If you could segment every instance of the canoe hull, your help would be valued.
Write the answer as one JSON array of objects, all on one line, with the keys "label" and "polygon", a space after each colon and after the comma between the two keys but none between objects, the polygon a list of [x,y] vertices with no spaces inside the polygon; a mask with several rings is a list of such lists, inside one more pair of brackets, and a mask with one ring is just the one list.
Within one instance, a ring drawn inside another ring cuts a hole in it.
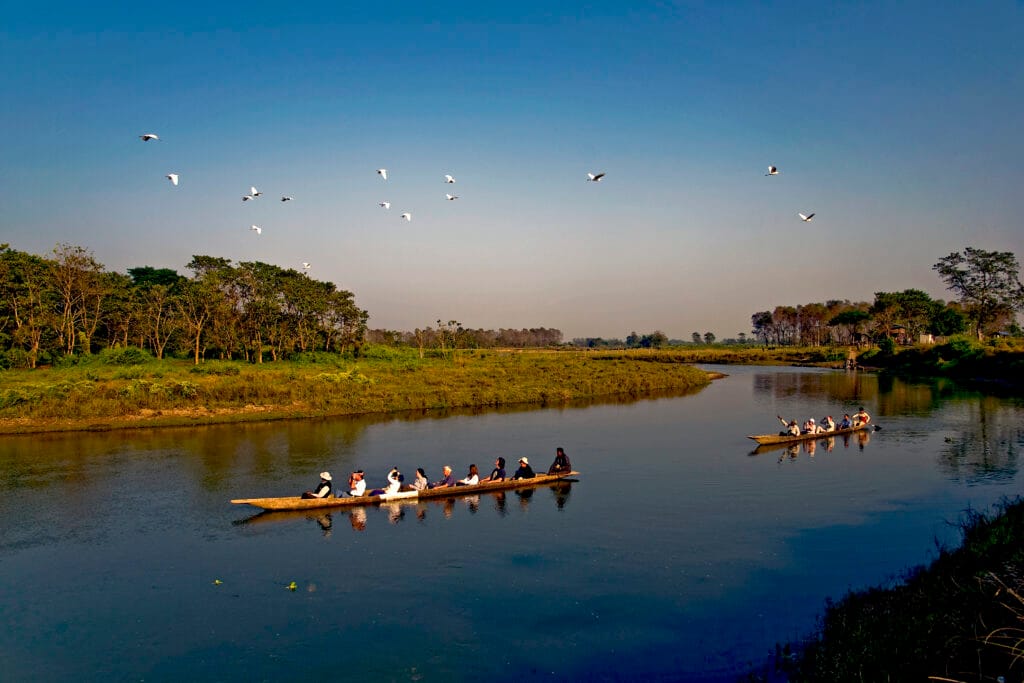
[{"label": "canoe hull", "polygon": [[486,481],[476,485],[450,487],[420,491],[411,491],[375,496],[347,497],[319,499],[306,499],[299,497],[289,497],[238,499],[231,500],[231,504],[244,504],[270,511],[327,509],[367,506],[390,502],[409,502],[414,503],[421,500],[463,496],[489,492],[545,485],[579,475],[579,472],[574,471],[556,475],[540,474],[531,479],[495,481]]},{"label": "canoe hull", "polygon": [[845,434],[849,434],[868,429],[873,429],[875,425],[866,424],[858,427],[854,427],[847,429],[837,429],[831,432],[811,434],[802,434],[798,436],[782,435],[751,435],[747,437],[762,445],[775,444],[784,444],[816,439],[827,438]]}]

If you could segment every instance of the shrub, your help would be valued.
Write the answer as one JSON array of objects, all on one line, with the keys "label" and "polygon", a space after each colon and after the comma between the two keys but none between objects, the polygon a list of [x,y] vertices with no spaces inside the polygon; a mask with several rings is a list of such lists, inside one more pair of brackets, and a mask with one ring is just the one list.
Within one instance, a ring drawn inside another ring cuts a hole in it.
[{"label": "shrub", "polygon": [[131,366],[144,364],[154,360],[149,351],[136,347],[105,349],[98,354],[99,361],[107,365],[126,366]]}]

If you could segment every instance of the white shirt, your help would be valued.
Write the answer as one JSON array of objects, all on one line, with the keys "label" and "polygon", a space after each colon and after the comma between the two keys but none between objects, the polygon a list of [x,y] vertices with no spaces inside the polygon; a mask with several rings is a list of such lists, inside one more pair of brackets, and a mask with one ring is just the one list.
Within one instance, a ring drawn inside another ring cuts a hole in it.
[{"label": "white shirt", "polygon": [[366,484],[365,479],[361,479],[352,487],[350,491],[350,495],[356,497],[364,495],[366,488]]},{"label": "white shirt", "polygon": [[460,483],[467,485],[475,485],[479,483],[479,479],[478,475],[472,475],[460,480]]}]

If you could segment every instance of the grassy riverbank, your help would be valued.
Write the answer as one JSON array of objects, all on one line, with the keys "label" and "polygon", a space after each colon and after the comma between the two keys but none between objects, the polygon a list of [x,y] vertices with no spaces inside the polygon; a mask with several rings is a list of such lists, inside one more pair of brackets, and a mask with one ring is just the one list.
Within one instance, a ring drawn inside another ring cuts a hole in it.
[{"label": "grassy riverbank", "polygon": [[818,635],[805,643],[780,649],[782,668],[791,683],[818,681],[972,681],[1020,680],[1024,666],[1024,501],[1017,499],[991,515],[972,513],[963,524],[963,544],[955,550],[944,550],[929,567],[912,570],[899,585],[856,592],[827,606]]},{"label": "grassy riverbank", "polygon": [[687,364],[675,354],[656,352],[604,352],[596,353],[468,351],[420,359],[415,351],[372,347],[358,360],[323,353],[278,363],[208,362],[196,366],[185,360],[156,360],[136,349],[107,351],[60,367],[3,372],[0,393],[0,433],[22,433],[346,415],[425,409],[523,404],[559,404],[582,398],[616,395],[641,396],[656,390],[696,390],[710,382],[708,374]]},{"label": "grassy riverbank", "polygon": [[1021,340],[997,339],[983,344],[968,337],[956,337],[943,344],[896,349],[883,347],[864,354],[860,358],[860,362],[900,375],[916,377],[947,377],[965,383],[986,382],[1018,387],[1024,384],[1024,344]]}]

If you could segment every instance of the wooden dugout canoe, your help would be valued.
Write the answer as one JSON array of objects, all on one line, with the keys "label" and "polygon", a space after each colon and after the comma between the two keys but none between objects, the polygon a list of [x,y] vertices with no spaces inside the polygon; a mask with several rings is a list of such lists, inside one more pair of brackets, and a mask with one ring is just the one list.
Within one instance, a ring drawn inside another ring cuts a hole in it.
[{"label": "wooden dugout canoe", "polygon": [[759,444],[764,445],[773,444],[782,444],[798,442],[808,440],[828,438],[841,435],[848,434],[867,429],[876,430],[877,426],[870,424],[863,425],[846,429],[837,429],[831,432],[801,434],[797,436],[783,435],[776,434],[772,435],[751,435],[747,437],[754,440]]},{"label": "wooden dugout canoe", "polygon": [[472,495],[494,491],[533,487],[552,483],[579,475],[577,471],[553,475],[539,474],[530,479],[494,481],[484,481],[477,485],[449,487],[419,491],[402,491],[398,493],[375,496],[348,497],[316,499],[306,499],[299,497],[289,497],[238,499],[231,500],[231,504],[245,504],[271,511],[327,509],[366,506],[390,502],[415,502],[422,500]]}]

